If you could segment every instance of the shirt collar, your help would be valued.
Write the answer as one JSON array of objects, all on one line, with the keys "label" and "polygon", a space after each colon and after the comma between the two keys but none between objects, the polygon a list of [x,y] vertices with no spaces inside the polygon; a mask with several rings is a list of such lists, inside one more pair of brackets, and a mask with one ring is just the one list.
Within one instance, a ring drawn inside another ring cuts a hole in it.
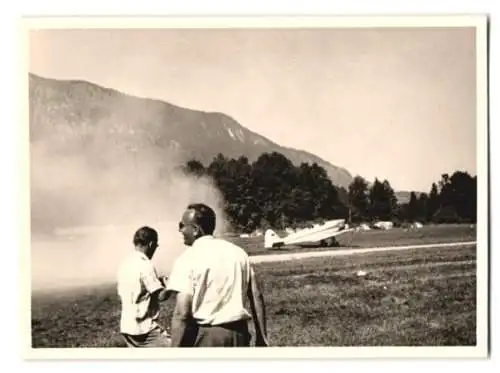
[{"label": "shirt collar", "polygon": [[193,246],[202,244],[207,241],[214,239],[214,236],[212,235],[205,235],[195,240],[195,243],[194,241]]},{"label": "shirt collar", "polygon": [[138,250],[134,250],[135,254],[136,255],[143,259],[150,260],[144,253]]}]

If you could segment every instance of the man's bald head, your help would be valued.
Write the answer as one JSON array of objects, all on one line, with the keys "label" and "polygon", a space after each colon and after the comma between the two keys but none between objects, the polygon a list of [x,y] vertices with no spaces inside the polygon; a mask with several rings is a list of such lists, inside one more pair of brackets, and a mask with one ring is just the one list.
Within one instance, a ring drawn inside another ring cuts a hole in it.
[{"label": "man's bald head", "polygon": [[190,211],[192,221],[198,225],[202,230],[205,235],[212,235],[215,230],[216,222],[216,215],[213,209],[207,205],[202,203],[195,203],[187,206],[187,210]]},{"label": "man's bald head", "polygon": [[179,224],[179,231],[184,235],[184,243],[190,247],[196,239],[206,235],[212,235],[215,229],[216,218],[214,210],[202,203],[195,203],[187,206],[186,211],[185,211]]}]

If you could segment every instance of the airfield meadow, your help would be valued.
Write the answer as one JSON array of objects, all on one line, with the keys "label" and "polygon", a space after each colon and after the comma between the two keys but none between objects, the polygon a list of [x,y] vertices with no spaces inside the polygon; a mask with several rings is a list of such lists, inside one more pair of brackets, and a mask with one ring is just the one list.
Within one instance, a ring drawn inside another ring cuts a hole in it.
[{"label": "airfield meadow", "polygon": [[[263,237],[235,238],[230,239],[243,247],[251,256],[262,285],[266,303],[270,345],[276,346],[475,346],[476,340],[476,225],[431,225],[415,230],[396,228],[385,231],[376,230],[347,233],[338,237],[341,248],[302,248],[294,247],[266,250],[263,246]],[[114,282],[106,285],[55,292],[32,292],[31,303],[32,348],[57,347],[125,347],[119,333],[120,306]],[[325,249],[339,254],[314,257],[289,258],[289,254],[311,252],[317,254]],[[174,302],[170,300],[162,305],[162,322],[168,326]],[[398,246],[403,250],[387,250],[383,248]],[[366,251],[367,247],[380,250]]]}]

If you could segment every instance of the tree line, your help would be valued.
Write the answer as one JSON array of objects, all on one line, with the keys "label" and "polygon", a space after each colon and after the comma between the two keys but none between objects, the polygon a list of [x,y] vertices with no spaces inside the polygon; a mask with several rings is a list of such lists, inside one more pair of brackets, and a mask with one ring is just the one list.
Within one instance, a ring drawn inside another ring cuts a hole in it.
[{"label": "tree line", "polygon": [[393,221],[396,225],[413,221],[440,223],[476,222],[476,211],[477,179],[462,171],[456,171],[453,175],[443,174],[440,181],[432,184],[429,193],[419,193],[411,192],[409,202],[399,204],[396,195],[388,180],[375,179],[372,184],[360,176],[355,176],[347,189],[333,185],[324,168],[315,163],[302,163],[296,166],[280,152],[262,153],[254,162],[249,162],[248,157],[229,158],[220,153],[206,166],[197,159],[190,160],[182,167],[184,173],[197,177],[208,177],[212,179],[224,198],[225,203],[224,207],[225,213],[235,231],[250,233],[258,229],[293,227],[301,227],[314,222],[342,218],[353,224],[364,222],[368,223],[380,220]]},{"label": "tree line", "polygon": [[395,194],[387,180],[381,182],[376,178],[373,184],[369,185],[363,177],[356,176],[349,186],[349,203],[353,212],[352,221],[390,220],[397,224],[402,222],[445,223],[475,223],[477,219],[477,176],[473,177],[466,172],[456,170],[451,176],[445,173],[437,183],[433,181],[429,192],[418,193],[411,191],[408,203],[398,203]]}]

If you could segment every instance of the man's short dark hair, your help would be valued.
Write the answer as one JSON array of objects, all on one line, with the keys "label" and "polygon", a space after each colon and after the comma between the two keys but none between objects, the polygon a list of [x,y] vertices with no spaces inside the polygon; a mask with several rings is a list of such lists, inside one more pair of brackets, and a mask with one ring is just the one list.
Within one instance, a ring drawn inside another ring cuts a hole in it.
[{"label": "man's short dark hair", "polygon": [[158,241],[158,234],[156,230],[152,228],[147,226],[143,226],[136,231],[133,238],[133,244],[136,246],[146,246],[151,242]]},{"label": "man's short dark hair", "polygon": [[195,211],[195,222],[198,224],[205,234],[210,235],[214,233],[216,222],[216,216],[215,211],[204,203],[194,203],[188,205],[187,209],[191,209]]}]

